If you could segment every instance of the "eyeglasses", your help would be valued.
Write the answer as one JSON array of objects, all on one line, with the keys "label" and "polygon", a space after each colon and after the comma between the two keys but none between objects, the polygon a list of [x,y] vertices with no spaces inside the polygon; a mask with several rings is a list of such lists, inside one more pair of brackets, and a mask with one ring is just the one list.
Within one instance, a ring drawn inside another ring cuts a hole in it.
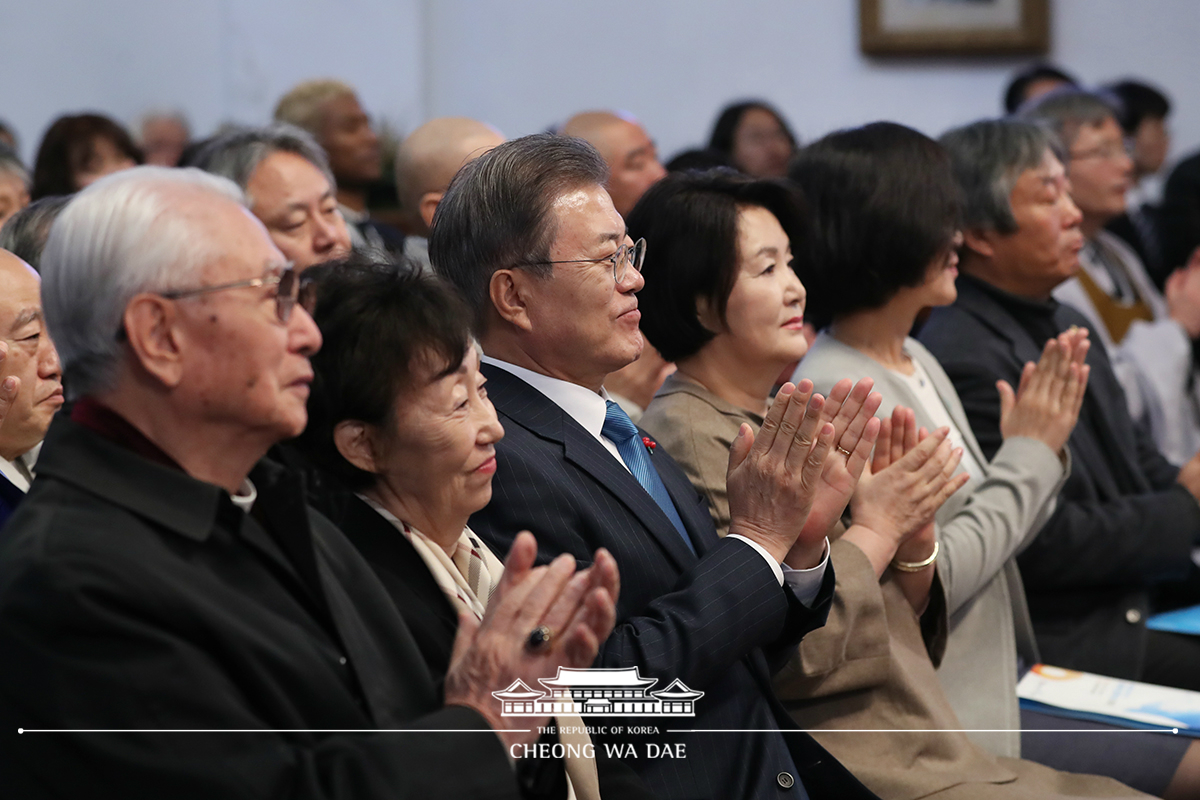
[{"label": "eyeglasses", "polygon": [[275,301],[275,309],[278,320],[283,324],[287,324],[301,294],[302,282],[291,261],[280,265],[270,266],[262,277],[223,284],[157,293],[162,297],[174,300],[237,288],[258,288],[278,285]]},{"label": "eyeglasses", "polygon": [[1132,140],[1124,138],[1121,142],[1109,141],[1089,149],[1068,154],[1071,160],[1084,160],[1096,158],[1107,160],[1115,160],[1123,156],[1132,156],[1134,149]]},{"label": "eyeglasses", "polygon": [[626,275],[630,266],[637,272],[641,272],[646,250],[645,238],[637,240],[632,246],[622,244],[611,256],[595,259],[585,259],[529,262],[522,262],[516,266],[529,266],[574,263],[594,263],[609,262],[612,267],[612,272],[615,282],[620,284]]}]

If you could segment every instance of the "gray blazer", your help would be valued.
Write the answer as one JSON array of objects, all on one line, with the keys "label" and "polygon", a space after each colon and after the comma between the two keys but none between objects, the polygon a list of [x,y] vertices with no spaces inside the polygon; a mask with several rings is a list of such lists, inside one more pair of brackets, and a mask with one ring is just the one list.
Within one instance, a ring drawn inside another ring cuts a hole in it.
[{"label": "gray blazer", "polygon": [[[978,743],[1000,756],[1020,757],[1020,722],[1016,692],[1018,655],[1030,666],[1039,660],[1025,596],[1015,557],[1047,520],[1070,468],[1042,442],[1024,437],[1007,438],[990,464],[981,452],[953,386],[935,358],[916,340],[907,338],[904,350],[925,369],[970,452],[986,471],[985,480],[973,480],[946,502],[936,516],[941,551],[937,563],[950,615],[950,636],[938,675],[952,706],[965,729],[1002,730],[1006,733],[971,734]],[[800,364],[794,378],[808,378],[822,394],[843,378],[872,378],[884,399],[878,414],[889,415],[896,404],[913,408],[918,424],[933,429],[933,419],[901,377],[868,356],[822,332]]]}]

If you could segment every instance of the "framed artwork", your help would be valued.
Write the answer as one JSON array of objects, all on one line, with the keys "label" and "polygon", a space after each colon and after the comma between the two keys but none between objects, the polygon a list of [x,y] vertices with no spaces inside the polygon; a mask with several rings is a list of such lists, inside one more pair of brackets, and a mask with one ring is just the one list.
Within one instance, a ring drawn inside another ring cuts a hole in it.
[{"label": "framed artwork", "polygon": [[1049,0],[860,0],[860,44],[863,52],[870,55],[929,55],[1028,54],[1045,53],[1049,47]]}]

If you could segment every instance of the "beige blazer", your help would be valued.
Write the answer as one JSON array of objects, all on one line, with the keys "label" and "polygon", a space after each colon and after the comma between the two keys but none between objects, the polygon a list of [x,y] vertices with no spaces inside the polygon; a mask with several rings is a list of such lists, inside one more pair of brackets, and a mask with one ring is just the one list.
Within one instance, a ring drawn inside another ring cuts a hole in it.
[{"label": "beige blazer", "polygon": [[[879,582],[865,555],[849,542],[835,541],[830,554],[837,580],[834,599],[826,625],[807,634],[793,659],[774,679],[775,690],[796,720],[873,792],[890,800],[936,797],[940,800],[976,800],[980,798],[1145,797],[1110,779],[1062,773],[1031,762],[993,756],[964,735],[954,711],[939,684],[934,664],[946,648],[946,604],[940,581],[934,580],[929,608],[920,620],[887,573]],[[757,428],[761,419],[716,397],[701,386],[677,374],[668,379],[646,411],[641,424],[672,455],[710,502],[719,532],[728,529],[728,508],[725,481],[728,448],[742,421]]]},{"label": "beige blazer", "polygon": [[[971,734],[978,743],[997,754],[1013,757],[1020,755],[1019,711],[1016,693],[1018,655],[1030,666],[1039,659],[1023,587],[1015,558],[1054,510],[1054,500],[1070,470],[1043,442],[1017,436],[1006,440],[990,464],[983,456],[953,386],[935,358],[916,339],[905,340],[905,352],[921,364],[975,459],[986,471],[985,480],[973,480],[949,499],[936,516],[941,550],[937,566],[945,589],[950,620],[949,641],[937,675],[964,728],[1006,731],[998,734]],[[913,408],[918,424],[933,429],[933,419],[903,378],[864,354],[840,342],[826,332],[819,335],[795,374],[812,380],[818,392],[827,392],[839,379],[871,377],[884,399],[878,414],[889,415],[896,404]]]}]

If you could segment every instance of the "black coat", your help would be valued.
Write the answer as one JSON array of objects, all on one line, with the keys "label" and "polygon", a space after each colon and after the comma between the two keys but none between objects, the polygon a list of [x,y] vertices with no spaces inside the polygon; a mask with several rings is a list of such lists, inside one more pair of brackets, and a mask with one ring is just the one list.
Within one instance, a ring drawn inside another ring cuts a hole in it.
[{"label": "black coat", "polygon": [[[333,525],[305,507],[302,481],[267,461],[250,475],[260,495],[250,515],[240,512],[222,489],[148,460],[60,415],[50,427],[33,487],[0,537],[0,790],[5,797],[222,798],[517,798],[519,789],[501,742],[476,712],[460,707],[442,708],[436,684],[410,631],[364,560]],[[16,734],[18,729],[192,729],[264,731],[236,733]],[[404,729],[462,731],[426,735]]]},{"label": "black coat", "polygon": [[[418,552],[402,533],[365,502],[351,495],[342,497],[329,505],[334,506],[331,517],[371,565],[406,622],[436,682],[441,686],[448,668],[458,625],[457,613]],[[620,761],[606,757],[602,747],[596,751],[597,773],[603,800],[639,800],[653,797],[642,781]],[[550,772],[562,776],[561,763],[551,770],[539,770],[539,786],[551,786]],[[559,740],[547,733],[541,740],[552,745]]]},{"label": "black coat", "polygon": [[[676,679],[707,694],[696,702],[696,716],[690,719],[632,718],[613,720],[654,727],[658,734],[628,739],[640,749],[648,742],[686,744],[686,760],[629,759],[653,790],[672,798],[762,798],[795,796],[795,789],[780,788],[779,778],[792,761],[812,798],[865,798],[874,796],[808,735],[800,732],[775,697],[769,682],[806,632],[824,624],[832,598],[833,572],[831,567],[812,610],[801,605],[790,590],[781,589],[764,558],[743,542],[718,539],[706,503],[661,446],[650,456],[697,550],[693,555],[661,509],[635,479],[590,433],[540,392],[507,371],[485,363],[489,394],[507,430],[498,446],[492,503],[471,518],[472,529],[504,554],[519,531],[529,529],[538,539],[540,563],[566,551],[585,567],[598,547],[606,547],[616,559],[622,579],[615,631],[601,647],[597,667],[639,667],[641,676],[656,678],[660,690]],[[733,733],[707,733],[697,729],[744,731]]]},{"label": "black coat", "polygon": [[[1141,678],[1151,588],[1158,582],[1188,575],[1191,546],[1200,534],[1200,506],[1175,480],[1178,470],[1161,456],[1149,435],[1131,421],[1123,392],[1102,346],[1092,345],[1086,359],[1092,369],[1080,418],[1068,441],[1074,466],[1059,496],[1055,513],[1018,558],[1041,655],[1047,663],[1127,678]],[[960,276],[956,303],[934,311],[918,337],[943,366],[960,398],[974,434],[989,459],[1000,446],[998,379],[1017,387],[1024,363],[1039,360],[1043,346],[993,293],[973,277]],[[1090,324],[1078,311],[1054,301],[1022,306],[1050,334]]]}]

